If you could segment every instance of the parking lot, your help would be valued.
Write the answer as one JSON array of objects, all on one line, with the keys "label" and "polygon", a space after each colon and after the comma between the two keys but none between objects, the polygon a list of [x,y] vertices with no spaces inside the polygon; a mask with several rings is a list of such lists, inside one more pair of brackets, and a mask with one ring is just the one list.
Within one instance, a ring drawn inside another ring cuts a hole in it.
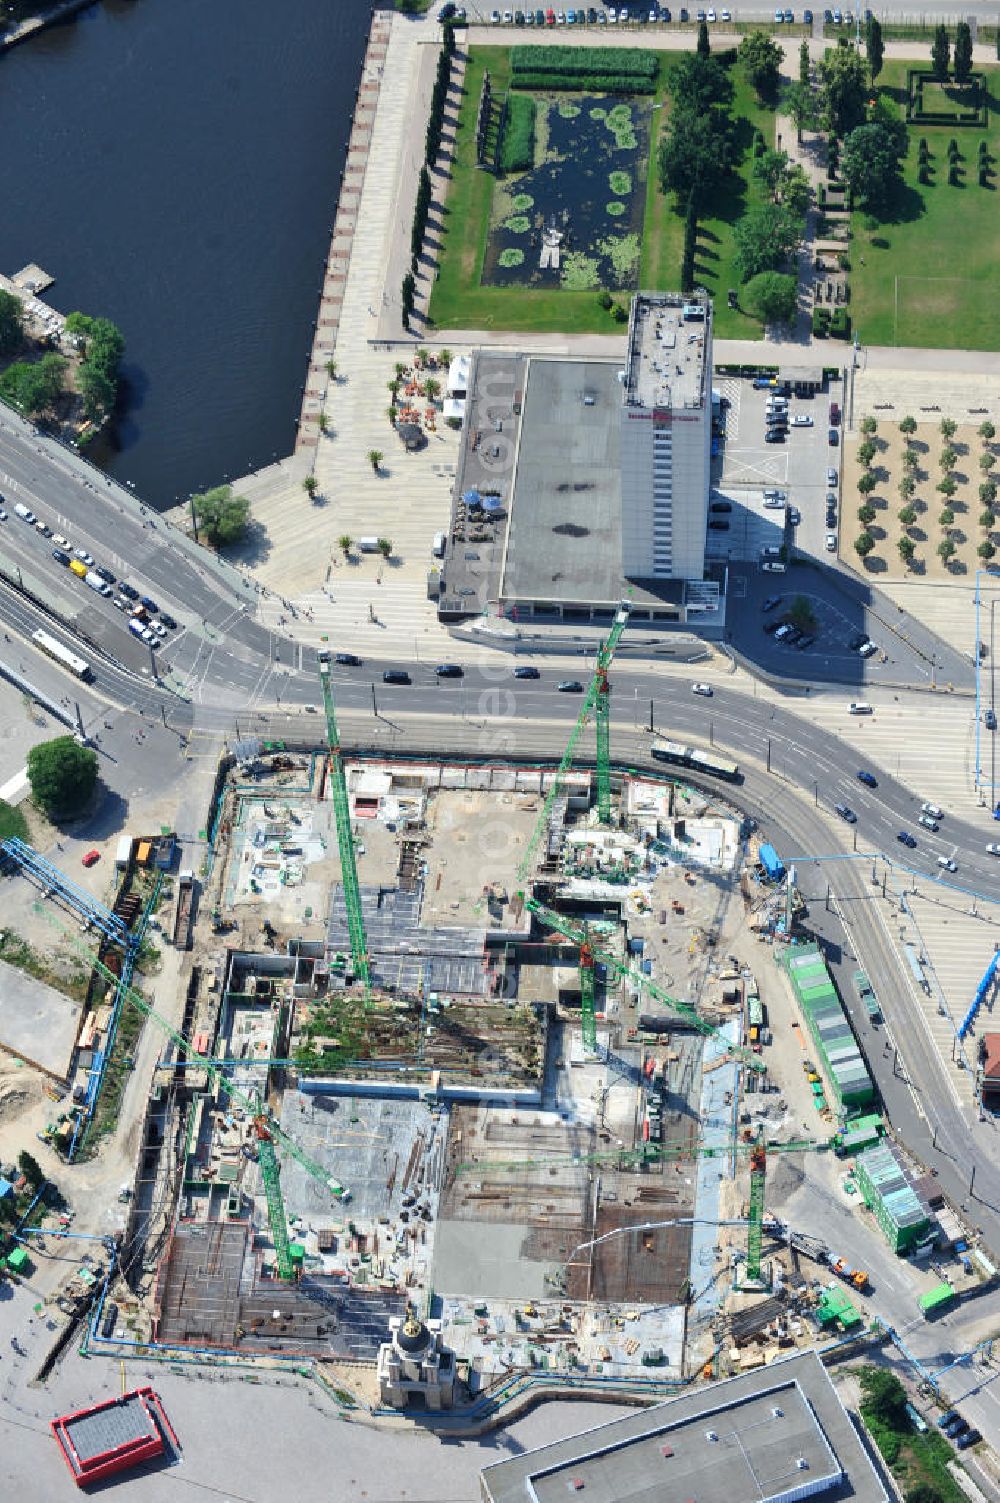
[{"label": "parking lot", "polygon": [[[712,506],[731,505],[730,513],[711,511],[706,553],[709,560],[725,562],[761,562],[763,548],[786,544],[809,556],[831,561],[834,554],[825,547],[826,527],[826,498],[829,491],[837,495],[838,524],[841,445],[828,443],[830,402],[842,403],[839,383],[833,383],[831,391],[811,397],[788,397],[788,427],[782,442],[766,442],[766,405],[770,392],[754,389],[751,381],[728,377],[715,383],[728,405],[725,411],[725,440],[722,446],[720,474],[713,476]],[[788,511],[764,505],[767,491],[784,491],[789,508],[796,508],[801,520],[793,526]],[[829,481],[828,470],[832,467],[838,473],[836,482]]]}]

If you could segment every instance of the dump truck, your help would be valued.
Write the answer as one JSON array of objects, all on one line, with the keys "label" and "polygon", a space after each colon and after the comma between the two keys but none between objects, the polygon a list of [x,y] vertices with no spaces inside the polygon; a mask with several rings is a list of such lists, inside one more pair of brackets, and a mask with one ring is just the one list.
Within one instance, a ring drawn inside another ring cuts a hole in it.
[{"label": "dump truck", "polygon": [[173,933],[173,943],[176,948],[182,950],[189,949],[191,942],[192,916],[194,893],[194,878],[192,870],[182,870],[178,876],[178,886],[177,905]]},{"label": "dump truck", "polygon": [[860,1291],[866,1290],[869,1282],[869,1276],[865,1270],[853,1268],[847,1260],[840,1256],[831,1256],[830,1263],[833,1272]]}]

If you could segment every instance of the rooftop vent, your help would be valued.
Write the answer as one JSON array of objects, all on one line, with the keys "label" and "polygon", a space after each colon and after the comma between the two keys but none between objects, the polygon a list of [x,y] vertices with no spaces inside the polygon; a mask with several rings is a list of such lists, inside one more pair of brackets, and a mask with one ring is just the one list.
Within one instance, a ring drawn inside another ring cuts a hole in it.
[{"label": "rooftop vent", "polygon": [[802,1457],[799,1457],[796,1462],[796,1466],[798,1470],[807,1470],[809,1465],[807,1459]]}]

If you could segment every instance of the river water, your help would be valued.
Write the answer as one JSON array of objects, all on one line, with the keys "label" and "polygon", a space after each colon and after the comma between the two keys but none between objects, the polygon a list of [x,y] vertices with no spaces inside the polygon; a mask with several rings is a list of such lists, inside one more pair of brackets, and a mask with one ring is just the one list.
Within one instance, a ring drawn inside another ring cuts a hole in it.
[{"label": "river water", "polygon": [[127,341],[122,398],[113,430],[90,456],[159,507],[291,452],[371,11],[370,0],[103,0],[78,18],[0,56],[0,269],[10,274],[34,260],[57,280],[45,296],[57,309],[111,317]]}]

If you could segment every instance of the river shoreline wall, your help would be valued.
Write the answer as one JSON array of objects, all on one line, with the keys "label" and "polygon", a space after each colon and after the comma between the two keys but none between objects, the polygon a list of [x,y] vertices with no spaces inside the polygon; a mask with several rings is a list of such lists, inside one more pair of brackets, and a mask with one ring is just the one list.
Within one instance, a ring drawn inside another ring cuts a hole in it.
[{"label": "river shoreline wall", "polygon": [[383,71],[393,20],[393,11],[374,11],[358,88],[345,166],[340,175],[341,183],[321,292],[319,309],[298,424],[294,453],[315,451],[321,432],[319,423],[330,378],[326,366],[335,357],[337,337],[361,195],[363,189],[374,122],[383,80]]}]

